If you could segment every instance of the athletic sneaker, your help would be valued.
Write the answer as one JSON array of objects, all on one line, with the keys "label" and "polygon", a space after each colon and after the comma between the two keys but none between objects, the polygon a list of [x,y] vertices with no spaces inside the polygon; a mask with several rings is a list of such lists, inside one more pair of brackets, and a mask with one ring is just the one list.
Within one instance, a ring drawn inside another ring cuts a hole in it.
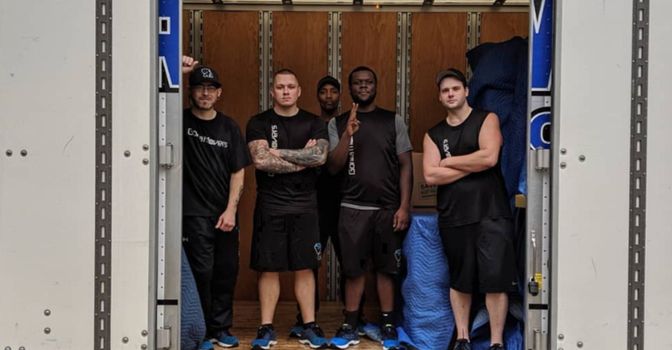
[{"label": "athletic sneaker", "polygon": [[290,338],[300,338],[303,330],[303,324],[297,321],[298,322],[294,324],[290,330],[289,335]]},{"label": "athletic sneaker", "polygon": [[501,344],[497,343],[492,345],[489,347],[489,350],[505,350],[505,347]]},{"label": "athletic sneaker", "polygon": [[382,340],[383,350],[393,350],[399,349],[400,345],[397,334],[396,329],[393,324],[386,324],[381,328]]},{"label": "athletic sneaker", "polygon": [[311,348],[316,349],[326,348],[328,343],[324,336],[324,334],[320,327],[315,323],[311,323],[308,327],[304,327],[299,335],[299,343],[309,345]]},{"label": "athletic sneaker", "polygon": [[237,347],[239,345],[239,341],[237,337],[233,336],[228,330],[225,330],[220,333],[218,337],[211,341],[214,343],[217,343],[219,346],[227,348]]},{"label": "athletic sneaker", "polygon": [[471,346],[470,342],[466,339],[457,339],[455,344],[453,350],[471,350]]},{"label": "athletic sneaker", "polygon": [[337,331],[335,337],[331,339],[330,346],[331,344],[331,348],[338,349],[345,349],[352,345],[360,344],[359,337],[357,332],[355,328],[348,324],[343,324]]},{"label": "athletic sneaker", "polygon": [[257,338],[252,341],[252,350],[258,350],[262,349],[265,350],[270,349],[271,346],[277,344],[277,337],[275,332],[272,326],[263,325],[258,328],[257,334]]},{"label": "athletic sneaker", "polygon": [[214,350],[214,347],[211,341],[209,340],[203,340],[205,341],[201,342],[198,348],[198,350]]}]

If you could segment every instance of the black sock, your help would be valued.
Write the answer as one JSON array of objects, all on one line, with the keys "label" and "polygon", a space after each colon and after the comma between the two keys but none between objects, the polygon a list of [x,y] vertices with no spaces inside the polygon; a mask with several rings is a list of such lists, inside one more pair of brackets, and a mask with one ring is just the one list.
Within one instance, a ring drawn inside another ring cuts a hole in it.
[{"label": "black sock", "polygon": [[345,319],[345,323],[350,325],[354,327],[357,327],[357,325],[359,313],[358,311],[344,311]]},{"label": "black sock", "polygon": [[314,321],[311,322],[305,323],[303,325],[304,329],[309,328],[317,323]]},{"label": "black sock", "polygon": [[395,326],[394,313],[393,311],[388,311],[390,312],[381,312],[380,319],[381,325],[383,325],[384,326],[389,324]]},{"label": "black sock", "polygon": [[273,324],[271,323],[267,324],[263,324],[260,326],[268,328],[272,330],[274,329]]}]

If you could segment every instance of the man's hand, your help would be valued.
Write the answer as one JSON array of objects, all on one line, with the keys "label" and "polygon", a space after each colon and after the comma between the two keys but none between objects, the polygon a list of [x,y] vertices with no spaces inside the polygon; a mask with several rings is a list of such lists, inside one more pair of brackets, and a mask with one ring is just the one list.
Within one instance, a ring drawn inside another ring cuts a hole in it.
[{"label": "man's hand", "polygon": [[236,224],[236,212],[227,209],[221,214],[215,227],[215,228],[225,232],[229,232],[232,231]]},{"label": "man's hand", "polygon": [[441,160],[439,164],[440,167],[450,167],[450,161],[451,157],[447,157],[442,159]]},{"label": "man's hand", "polygon": [[317,140],[313,139],[312,139],[308,140],[308,141],[304,147],[304,149],[306,148],[315,147],[313,146],[317,145]]},{"label": "man's hand", "polygon": [[357,118],[357,113],[358,105],[357,103],[353,103],[352,108],[350,111],[349,117],[347,123],[346,132],[348,136],[353,136],[358,130],[360,125],[360,121]]},{"label": "man's hand", "polygon": [[401,207],[396,212],[394,216],[393,223],[394,232],[395,231],[402,231],[408,228],[409,222],[409,213],[408,209]]},{"label": "man's hand", "polygon": [[198,64],[199,62],[195,60],[192,57],[184,55],[182,58],[182,73],[185,74],[191,73]]}]

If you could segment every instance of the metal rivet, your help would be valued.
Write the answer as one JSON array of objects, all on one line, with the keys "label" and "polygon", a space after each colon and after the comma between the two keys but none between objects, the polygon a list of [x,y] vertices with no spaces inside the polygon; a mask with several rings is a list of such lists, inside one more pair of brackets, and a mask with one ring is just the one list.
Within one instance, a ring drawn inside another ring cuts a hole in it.
[{"label": "metal rivet", "polygon": [[123,337],[122,340],[123,343],[127,343],[129,342],[129,338],[127,337]]},{"label": "metal rivet", "polygon": [[585,161],[586,157],[584,155],[580,155],[578,158],[580,162],[581,160],[581,162]]},{"label": "metal rivet", "polygon": [[124,156],[126,157],[130,157],[131,153],[131,152],[127,150],[125,151],[124,152]]},{"label": "metal rivet", "polygon": [[146,330],[142,330],[141,334],[142,336],[146,336],[148,335],[148,331]]},{"label": "metal rivet", "polygon": [[564,334],[559,334],[558,337],[559,340],[563,340],[564,338]]},{"label": "metal rivet", "polygon": [[20,346],[18,350],[25,350],[25,348],[26,347],[22,346],[21,347]]},{"label": "metal rivet", "polygon": [[148,149],[149,151],[149,145],[145,144],[142,146],[143,150],[147,151]]},{"label": "metal rivet", "polygon": [[7,151],[5,152],[8,157],[11,157],[13,153],[14,152],[10,149],[7,149],[9,150],[5,150]]},{"label": "metal rivet", "polygon": [[141,347],[142,350],[146,350],[148,348],[146,344],[142,344]]},{"label": "metal rivet", "polygon": [[11,347],[7,346],[3,349],[6,350],[11,350]]},{"label": "metal rivet", "polygon": [[26,157],[28,153],[27,150],[23,149],[20,151],[21,156],[25,157],[25,155]]},{"label": "metal rivet", "polygon": [[44,315],[46,316],[50,316],[51,314],[51,310],[47,309],[44,310]]},{"label": "metal rivet", "polygon": [[44,333],[46,334],[50,334],[51,333],[51,329],[49,327],[45,327],[44,329]]},{"label": "metal rivet", "polygon": [[584,347],[583,346],[583,342],[582,341],[578,341],[577,343],[577,347],[580,348]]},{"label": "metal rivet", "polygon": [[146,158],[145,157],[142,161],[143,164],[145,165],[149,164],[149,160]]},{"label": "metal rivet", "polygon": [[566,154],[567,152],[568,151],[564,148],[561,148],[560,151],[561,154]]},{"label": "metal rivet", "polygon": [[560,165],[560,167],[564,169],[564,167],[565,169],[567,165],[566,162],[561,162]]}]

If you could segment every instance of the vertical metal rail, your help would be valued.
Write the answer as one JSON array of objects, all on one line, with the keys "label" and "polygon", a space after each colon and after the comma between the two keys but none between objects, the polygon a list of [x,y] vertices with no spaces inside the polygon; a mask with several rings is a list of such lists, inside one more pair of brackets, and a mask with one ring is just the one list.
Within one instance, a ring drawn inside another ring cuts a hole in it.
[{"label": "vertical metal rail", "polygon": [[631,137],[630,150],[630,199],[629,222],[629,262],[628,285],[628,349],[635,350],[644,350],[644,308],[646,220],[646,172],[647,150],[648,68],[649,14],[649,0],[633,0],[632,45]]},{"label": "vertical metal rail", "polygon": [[259,72],[259,112],[260,112],[272,107],[272,101],[270,98],[269,90],[272,83],[272,74],[273,70],[272,63],[272,11],[259,11],[259,57],[260,61]]},{"label": "vertical metal rail", "polygon": [[405,12],[397,13],[397,77],[396,82],[397,86],[396,101],[396,113],[402,116],[408,125],[410,121],[409,118],[410,102],[409,104],[410,92],[410,66],[411,34],[411,13]]},{"label": "vertical metal rail", "polygon": [[95,224],[95,263],[94,328],[94,349],[101,350],[110,349],[111,340],[110,334],[111,278],[111,239],[112,161],[112,25],[112,0],[97,0],[96,5],[96,114],[96,167]]}]

